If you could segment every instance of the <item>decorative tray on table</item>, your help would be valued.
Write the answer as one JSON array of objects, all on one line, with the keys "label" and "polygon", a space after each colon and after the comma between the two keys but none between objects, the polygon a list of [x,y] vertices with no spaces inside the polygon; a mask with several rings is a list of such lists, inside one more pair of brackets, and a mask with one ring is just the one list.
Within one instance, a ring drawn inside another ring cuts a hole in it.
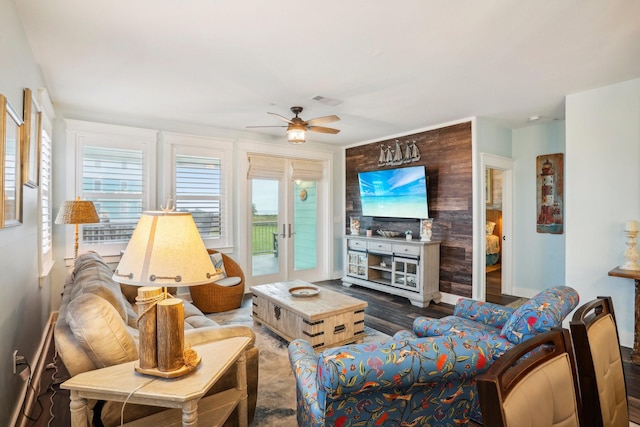
[{"label": "decorative tray on table", "polygon": [[289,289],[290,294],[295,297],[309,297],[317,295],[320,291],[320,288],[315,286],[308,285],[306,286],[296,286]]}]

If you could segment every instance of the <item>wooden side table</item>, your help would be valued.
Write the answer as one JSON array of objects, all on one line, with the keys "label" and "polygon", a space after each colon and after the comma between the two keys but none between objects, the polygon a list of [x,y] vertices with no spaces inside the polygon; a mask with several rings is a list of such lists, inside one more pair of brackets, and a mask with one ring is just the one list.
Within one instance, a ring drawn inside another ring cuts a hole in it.
[{"label": "wooden side table", "polygon": [[635,283],[635,314],[634,337],[633,350],[631,354],[631,362],[637,365],[640,365],[640,271],[622,269],[618,267],[611,270],[608,274],[610,276],[634,279]]},{"label": "wooden side table", "polygon": [[[248,337],[236,337],[193,347],[203,358],[196,370],[184,376],[172,379],[148,376],[135,372],[134,362],[116,365],[79,374],[62,384],[62,388],[70,390],[71,427],[84,427],[88,426],[87,413],[87,399],[114,401],[181,409],[173,411],[165,411],[131,422],[126,426],[155,426],[179,425],[181,421],[183,427],[197,426],[199,416],[206,426],[221,426],[238,406],[239,426],[246,427],[248,423],[247,404],[247,382],[245,348],[251,343]],[[203,398],[205,394],[233,364],[237,365],[236,388]]]}]

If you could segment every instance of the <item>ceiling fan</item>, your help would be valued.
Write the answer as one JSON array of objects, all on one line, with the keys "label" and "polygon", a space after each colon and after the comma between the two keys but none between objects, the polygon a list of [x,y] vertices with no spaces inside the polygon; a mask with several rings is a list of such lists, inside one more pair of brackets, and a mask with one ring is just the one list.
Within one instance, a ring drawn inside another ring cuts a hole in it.
[{"label": "ceiling fan", "polygon": [[288,123],[288,126],[247,126],[247,128],[274,127],[287,127],[288,141],[294,144],[305,143],[305,135],[306,131],[310,131],[323,133],[336,134],[341,130],[317,125],[333,122],[341,119],[338,116],[334,115],[320,117],[312,119],[306,121],[297,116],[303,111],[303,107],[295,106],[290,109],[296,116],[290,119],[276,113],[269,112],[267,113],[275,116]]}]

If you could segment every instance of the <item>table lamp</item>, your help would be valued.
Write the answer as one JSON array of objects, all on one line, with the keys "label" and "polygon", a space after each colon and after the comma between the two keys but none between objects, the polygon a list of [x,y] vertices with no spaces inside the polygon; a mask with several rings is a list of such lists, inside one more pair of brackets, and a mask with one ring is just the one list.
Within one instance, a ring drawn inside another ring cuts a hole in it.
[{"label": "table lamp", "polygon": [[75,234],[74,261],[77,259],[78,253],[78,224],[99,223],[100,219],[98,215],[93,202],[80,200],[80,196],[74,201],[64,201],[61,206],[55,221],[56,224],[75,224]]},{"label": "table lamp", "polygon": [[636,247],[636,242],[635,240],[638,233],[638,221],[634,220],[628,220],[625,224],[625,234],[627,237],[627,248],[625,252],[626,263],[619,268],[626,270],[640,271],[640,267],[637,262],[639,257]]},{"label": "table lamp", "polygon": [[200,234],[190,213],[167,211],[150,211],[143,213],[122,256],[113,276],[114,281],[125,284],[140,286],[136,300],[138,305],[139,347],[140,357],[135,369],[140,373],[170,378],[182,375],[194,369],[199,362],[199,357],[192,350],[185,354],[184,343],[184,308],[181,300],[168,294],[166,288],[171,287],[194,286],[213,282],[219,279]]}]

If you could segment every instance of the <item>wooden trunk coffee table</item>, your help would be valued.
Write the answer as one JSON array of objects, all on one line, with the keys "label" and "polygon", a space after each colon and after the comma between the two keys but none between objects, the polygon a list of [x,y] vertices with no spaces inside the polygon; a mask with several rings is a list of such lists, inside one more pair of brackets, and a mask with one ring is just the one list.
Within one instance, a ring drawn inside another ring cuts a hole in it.
[{"label": "wooden trunk coffee table", "polygon": [[[263,325],[270,329],[278,335],[289,341],[299,338],[309,341],[315,350],[355,342],[362,342],[364,338],[364,311],[368,304],[364,301],[302,281],[294,281],[252,286],[253,300],[253,319],[256,324]],[[320,291],[315,294],[314,289]]]}]

